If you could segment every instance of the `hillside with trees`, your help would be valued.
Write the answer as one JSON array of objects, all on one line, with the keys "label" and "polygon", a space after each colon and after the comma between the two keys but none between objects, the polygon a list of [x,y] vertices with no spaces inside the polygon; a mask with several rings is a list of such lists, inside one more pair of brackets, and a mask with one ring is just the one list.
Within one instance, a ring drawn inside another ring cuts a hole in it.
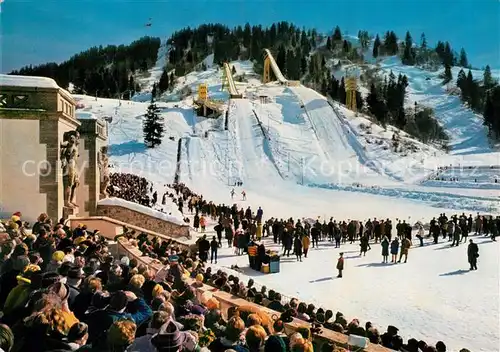
[{"label": "hillside with trees", "polygon": [[10,73],[17,75],[39,76],[52,77],[62,88],[68,88],[70,83],[74,84],[73,92],[77,94],[85,94],[108,98],[117,98],[121,96],[126,100],[132,92],[141,90],[134,80],[134,74],[148,71],[156,63],[158,52],[161,43],[160,38],[144,37],[127,45],[113,45],[94,47],[75,55],[68,60],[59,64],[53,63],[24,67]]},{"label": "hillside with trees", "polygon": [[[279,22],[266,27],[247,24],[233,28],[220,24],[206,24],[193,28],[188,27],[173,33],[166,43],[169,47],[163,74],[157,85],[157,93],[161,94],[171,87],[175,79],[197,69],[205,69],[202,60],[210,54],[214,53],[214,63],[221,65],[224,61],[241,60],[252,60],[256,73],[261,73],[263,69],[263,49],[270,49],[283,73],[290,80],[300,80],[304,84],[325,94],[329,93],[335,100],[345,101],[345,89],[343,80],[337,81],[332,75],[332,70],[342,69],[342,60],[361,66],[387,56],[399,55],[404,65],[413,65],[426,70],[435,71],[444,68],[442,76],[443,85],[449,85],[453,78],[452,67],[459,66],[463,68],[456,80],[463,103],[468,107],[484,116],[484,122],[493,137],[500,138],[499,108],[494,98],[498,96],[498,84],[491,76],[491,71],[488,66],[481,81],[472,76],[466,52],[463,48],[457,53],[447,41],[438,41],[435,47],[429,46],[424,33],[416,41],[408,31],[404,38],[399,38],[394,31],[388,30],[382,35],[360,30],[357,39],[345,36],[337,25],[328,36],[319,35],[315,29],[306,29],[287,22]],[[134,81],[134,75],[147,70],[155,63],[160,42],[158,38],[145,37],[129,45],[96,47],[76,55],[61,64],[51,63],[33,67],[25,67],[12,74],[52,76],[63,88],[73,83],[76,93],[85,93],[105,97],[116,97],[120,95],[126,100],[131,92],[140,89]],[[409,109],[392,102],[399,99],[387,92],[391,83],[374,80],[365,80],[366,87],[371,88],[365,104],[359,91],[357,100],[359,109],[372,114],[381,124],[390,123],[408,130],[423,140],[438,138],[443,134],[438,132],[432,136],[421,130],[425,126],[431,126],[430,130],[439,131],[439,125],[426,107],[419,107],[426,116],[426,123],[412,123],[408,116],[418,117],[413,108]],[[387,108],[388,115],[381,114]],[[371,56],[370,60],[365,60],[365,56]],[[385,107],[379,104],[383,100]]]}]

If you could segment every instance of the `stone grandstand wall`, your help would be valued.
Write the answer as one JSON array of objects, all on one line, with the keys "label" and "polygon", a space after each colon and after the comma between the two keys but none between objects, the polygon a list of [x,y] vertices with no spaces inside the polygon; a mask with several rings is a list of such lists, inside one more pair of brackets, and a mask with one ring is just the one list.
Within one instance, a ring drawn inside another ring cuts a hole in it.
[{"label": "stone grandstand wall", "polygon": [[104,216],[118,220],[138,227],[145,228],[164,235],[174,239],[185,238],[190,238],[189,230],[189,226],[176,224],[163,219],[157,218],[145,213],[136,211],[132,209],[118,205],[108,205],[98,204],[97,209],[97,216]]}]

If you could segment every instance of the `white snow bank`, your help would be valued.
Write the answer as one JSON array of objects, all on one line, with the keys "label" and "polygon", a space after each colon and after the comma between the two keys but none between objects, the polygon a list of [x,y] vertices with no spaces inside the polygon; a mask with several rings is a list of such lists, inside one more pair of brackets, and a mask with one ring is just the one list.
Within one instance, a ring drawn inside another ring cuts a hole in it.
[{"label": "white snow bank", "polygon": [[50,78],[46,77],[27,76],[15,75],[10,75],[0,74],[0,86],[26,87],[30,87],[32,88],[36,87],[43,88],[53,88],[58,89],[60,88],[54,80]]},{"label": "white snow bank", "polygon": [[113,198],[109,198],[103,199],[98,202],[98,205],[117,206],[123,207],[161,220],[170,222],[179,225],[186,225],[183,221],[174,216],[169,215],[142,205],[135,203],[119,198],[111,197]]},{"label": "white snow bank", "polygon": [[76,118],[80,120],[97,120],[97,118],[93,113],[89,112],[78,111],[80,112],[76,112]]}]

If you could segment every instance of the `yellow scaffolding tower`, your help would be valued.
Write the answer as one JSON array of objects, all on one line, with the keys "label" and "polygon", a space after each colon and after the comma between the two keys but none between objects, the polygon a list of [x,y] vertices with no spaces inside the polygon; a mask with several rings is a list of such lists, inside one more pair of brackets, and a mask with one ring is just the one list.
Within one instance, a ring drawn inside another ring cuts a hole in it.
[{"label": "yellow scaffolding tower", "polygon": [[208,89],[207,84],[199,84],[198,89],[198,100],[205,101],[208,99]]},{"label": "yellow scaffolding tower", "polygon": [[356,77],[350,76],[349,78],[349,75],[346,79],[345,85],[346,93],[346,104],[347,108],[355,112],[357,111],[356,94],[357,85],[357,81]]},{"label": "yellow scaffolding tower", "polygon": [[263,79],[263,83],[267,83],[271,81],[271,77],[270,73],[271,69],[270,60],[268,56],[266,54],[264,61]]}]

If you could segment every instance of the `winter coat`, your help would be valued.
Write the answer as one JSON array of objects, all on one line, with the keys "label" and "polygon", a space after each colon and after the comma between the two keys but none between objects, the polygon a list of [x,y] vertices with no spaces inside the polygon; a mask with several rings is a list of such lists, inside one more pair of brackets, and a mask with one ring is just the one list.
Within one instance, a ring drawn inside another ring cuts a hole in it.
[{"label": "winter coat", "polygon": [[468,257],[468,261],[470,262],[476,259],[479,257],[479,253],[478,245],[475,243],[470,243],[468,246],[468,252],[467,250]]},{"label": "winter coat", "polygon": [[302,242],[298,236],[294,241],[294,250],[295,254],[299,256],[302,255]]},{"label": "winter coat", "polygon": [[200,218],[197,214],[194,216],[193,223],[193,227],[195,228],[199,228],[200,224]]},{"label": "winter coat", "polygon": [[361,252],[366,252],[368,249],[369,241],[368,237],[365,236],[361,238],[360,241]]},{"label": "winter coat", "polygon": [[396,239],[392,241],[390,246],[391,254],[393,255],[397,255],[399,250],[399,241],[397,241]]},{"label": "winter coat", "polygon": [[151,309],[142,298],[138,298],[134,302],[130,302],[129,306],[134,305],[134,313],[120,312],[113,311],[109,309],[99,310],[89,314],[86,320],[89,327],[89,343],[98,340],[104,336],[111,325],[115,322],[121,319],[132,319],[136,324],[138,326],[144,322],[153,314]]},{"label": "winter coat", "polygon": [[340,257],[337,262],[337,264],[336,268],[339,270],[343,270],[344,268],[344,258],[342,257]]},{"label": "winter coat", "polygon": [[263,227],[261,223],[258,223],[256,227],[256,237],[258,241],[260,241],[262,237],[263,231]]},{"label": "winter coat", "polygon": [[201,227],[205,227],[206,225],[206,218],[203,216],[201,216],[199,220],[199,223]]},{"label": "winter coat", "polygon": [[388,239],[386,238],[381,242],[382,252],[382,256],[388,256],[389,254],[389,244],[390,246]]},{"label": "winter coat", "polygon": [[310,245],[310,238],[308,236],[304,236],[302,239],[302,245],[304,249],[308,249]]},{"label": "winter coat", "polygon": [[401,253],[405,255],[408,255],[408,251],[411,246],[411,241],[409,239],[405,238],[402,242],[401,247]]}]

